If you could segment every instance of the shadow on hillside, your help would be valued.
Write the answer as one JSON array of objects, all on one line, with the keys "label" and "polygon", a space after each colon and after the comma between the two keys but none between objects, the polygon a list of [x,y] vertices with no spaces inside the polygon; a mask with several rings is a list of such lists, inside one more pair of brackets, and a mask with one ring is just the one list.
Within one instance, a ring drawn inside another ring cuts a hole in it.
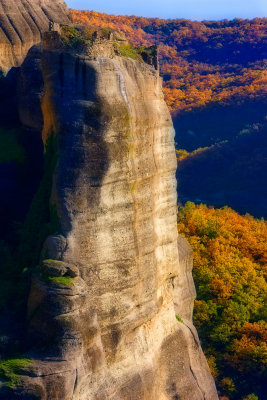
[{"label": "shadow on hillside", "polygon": [[251,132],[241,134],[236,138],[228,142],[220,143],[214,145],[203,151],[188,157],[179,162],[177,172],[179,201],[183,202],[188,201],[200,202],[219,207],[226,205],[243,214],[247,212],[257,217],[267,217],[267,121],[265,124]]},{"label": "shadow on hillside", "polygon": [[264,121],[267,114],[267,99],[257,99],[255,100],[247,100],[238,105],[237,101],[227,105],[211,104],[202,109],[198,109],[175,116],[173,116],[173,121],[176,133],[175,139],[179,148],[184,149],[188,151],[192,151],[200,147],[206,147],[225,140],[230,140],[234,138],[249,125],[256,123],[260,123]]}]

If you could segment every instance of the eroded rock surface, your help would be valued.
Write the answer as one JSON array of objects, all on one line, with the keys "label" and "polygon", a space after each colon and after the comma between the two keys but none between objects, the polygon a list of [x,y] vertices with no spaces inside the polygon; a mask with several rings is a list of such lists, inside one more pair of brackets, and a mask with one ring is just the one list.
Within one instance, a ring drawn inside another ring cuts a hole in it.
[{"label": "eroded rock surface", "polygon": [[62,0],[0,0],[0,70],[6,72],[12,67],[21,65],[30,48],[35,44],[41,42],[41,37],[43,32],[48,30],[49,26],[49,21],[53,21],[62,24],[66,24],[70,23],[69,11],[64,1]]},{"label": "eroded rock surface", "polygon": [[[195,292],[192,276],[192,251],[184,238],[178,238],[176,215],[176,160],[174,148],[174,132],[171,118],[163,97],[160,77],[152,64],[118,56],[112,44],[98,37],[93,46],[83,54],[61,48],[60,41],[32,47],[24,62],[24,57],[32,45],[39,42],[43,31],[48,29],[49,20],[62,23],[68,21],[68,12],[62,0],[0,0],[0,53],[0,67],[6,70],[23,62],[18,83],[18,105],[21,122],[26,126],[41,131],[44,144],[53,143],[57,162],[54,172],[50,204],[56,211],[61,227],[58,232],[47,237],[40,255],[40,267],[33,275],[28,302],[28,356],[34,361],[25,371],[18,386],[4,393],[1,399],[56,400],[218,400],[216,389],[200,346],[197,333],[192,323],[192,315]],[[56,31],[46,37],[58,37]]]},{"label": "eroded rock surface", "polygon": [[[61,225],[60,235],[48,236],[42,252],[49,261],[43,261],[44,273],[63,277],[69,265],[77,268],[72,281],[66,285],[54,280],[49,282],[41,275],[34,276],[29,301],[29,341],[33,344],[34,363],[30,376],[22,378],[21,398],[73,400],[170,400],[217,400],[216,390],[192,322],[193,303],[195,292],[192,276],[192,252],[184,237],[178,240],[176,216],[176,162],[172,121],[163,97],[161,80],[153,66],[113,54],[108,55],[80,56],[59,49],[51,51],[47,49],[43,52],[42,66],[43,94],[42,99],[43,141],[56,137],[58,157],[50,203],[56,206]],[[183,322],[177,321],[177,314]]]}]

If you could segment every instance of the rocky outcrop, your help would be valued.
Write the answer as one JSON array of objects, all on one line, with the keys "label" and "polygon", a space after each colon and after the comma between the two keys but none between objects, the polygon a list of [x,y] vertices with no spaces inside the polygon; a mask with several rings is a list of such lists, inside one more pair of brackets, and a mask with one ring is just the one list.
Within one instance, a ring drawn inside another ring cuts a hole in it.
[{"label": "rocky outcrop", "polygon": [[[216,389],[200,345],[197,333],[192,323],[192,315],[195,292],[192,276],[192,250],[184,238],[178,237],[176,215],[176,162],[172,121],[163,97],[161,82],[158,72],[157,51],[153,48],[141,55],[131,54],[135,59],[119,56],[119,49],[124,39],[115,33],[97,32],[83,52],[62,47],[59,25],[50,23],[69,23],[68,10],[62,0],[0,0],[0,69],[5,72],[14,66],[19,66],[17,85],[18,112],[23,125],[42,134],[46,152],[42,193],[44,203],[48,197],[51,180],[50,212],[54,219],[52,224],[45,218],[46,226],[36,227],[45,232],[54,225],[53,233],[45,238],[40,256],[40,266],[33,271],[27,311],[28,324],[26,356],[32,360],[21,375],[17,386],[9,388],[0,382],[0,399],[52,400],[217,400]],[[49,215],[47,203],[43,208]]]},{"label": "rocky outcrop", "polygon": [[[160,77],[154,67],[145,63],[111,53],[78,56],[70,51],[45,49],[36,70],[42,73],[37,92],[42,92],[43,141],[47,143],[52,140],[56,145],[57,162],[50,204],[56,208],[61,227],[60,234],[51,235],[46,239],[42,253],[42,268],[34,274],[28,305],[30,354],[34,361],[27,376],[23,377],[17,395],[19,399],[98,400],[202,400],[217,400],[216,390],[192,322],[192,314],[195,292],[192,277],[192,251],[184,238],[178,238],[176,216],[176,160],[174,148],[174,132],[170,115],[163,97]],[[33,87],[31,93],[34,98],[35,91]],[[22,71],[27,75],[27,66]]]},{"label": "rocky outcrop", "polygon": [[43,32],[48,30],[50,21],[66,24],[70,23],[69,11],[64,1],[60,0],[0,0],[0,70],[7,72],[11,67],[21,65],[30,48],[35,44],[40,42]]}]

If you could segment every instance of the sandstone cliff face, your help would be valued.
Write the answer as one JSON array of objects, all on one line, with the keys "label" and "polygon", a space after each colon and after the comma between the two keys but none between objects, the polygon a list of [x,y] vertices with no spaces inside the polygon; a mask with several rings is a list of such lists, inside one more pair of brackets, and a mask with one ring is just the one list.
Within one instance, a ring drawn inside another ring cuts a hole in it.
[{"label": "sandstone cliff face", "polygon": [[64,1],[60,0],[0,0],[0,70],[7,72],[11,67],[20,65],[23,61],[28,51],[34,44],[39,43],[43,32],[48,30],[50,20],[58,23],[67,24],[70,22],[68,9]]},{"label": "sandstone cliff face", "polygon": [[63,0],[0,0],[0,69],[6,73],[11,67],[21,65],[17,87],[19,115],[22,123],[36,132],[41,131],[46,150],[54,166],[50,205],[56,212],[60,225],[56,233],[47,237],[41,253],[40,268],[33,275],[28,302],[28,355],[33,361],[25,371],[17,388],[0,390],[0,399],[42,400],[217,400],[217,393],[192,322],[192,315],[195,292],[192,276],[192,251],[184,238],[178,237],[176,218],[176,162],[172,121],[163,97],[160,78],[153,66],[131,59],[117,56],[112,43],[98,38],[90,49],[82,54],[61,49],[55,33],[50,32],[43,44],[35,46],[48,28],[50,20],[61,23],[69,23],[68,11]]},{"label": "sandstone cliff face", "polygon": [[[50,259],[44,263],[46,273],[67,277],[72,283],[68,286],[55,281],[48,283],[41,274],[34,276],[28,306],[30,342],[35,344],[31,354],[34,360],[29,376],[23,377],[18,399],[75,400],[170,400],[217,400],[216,389],[200,346],[197,334],[192,324],[192,314],[195,292],[192,277],[192,251],[184,238],[178,240],[176,217],[176,162],[172,121],[163,97],[160,77],[152,66],[127,58],[115,56],[108,48],[108,54],[102,52],[93,56],[79,56],[59,50],[44,50],[41,70],[44,86],[42,90],[43,140],[48,143],[51,139],[57,143],[57,160],[51,202],[56,207],[61,226],[60,234],[49,236],[44,244],[42,258]],[[178,314],[183,322],[176,320]]]}]

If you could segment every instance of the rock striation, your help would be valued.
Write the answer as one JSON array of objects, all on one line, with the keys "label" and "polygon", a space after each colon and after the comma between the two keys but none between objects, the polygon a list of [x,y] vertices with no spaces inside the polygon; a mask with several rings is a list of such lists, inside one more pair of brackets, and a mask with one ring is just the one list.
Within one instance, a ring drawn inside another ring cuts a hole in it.
[{"label": "rock striation", "polygon": [[[97,36],[86,53],[77,54],[77,50],[63,48],[58,41],[50,41],[51,37],[58,38],[58,31],[45,35],[45,45],[32,47],[20,70],[18,93],[20,118],[24,125],[42,132],[43,141],[52,164],[49,170],[52,175],[50,207],[57,222],[57,231],[45,238],[40,258],[40,266],[34,271],[28,301],[28,356],[32,361],[21,376],[19,386],[6,391],[0,399],[44,400],[218,400],[216,389],[192,322],[192,315],[195,290],[192,275],[193,256],[191,248],[184,238],[177,236],[176,159],[174,147],[174,131],[171,118],[165,102],[158,70],[154,68],[158,58],[146,62],[118,55],[112,38],[110,42]],[[68,19],[66,9],[62,1],[34,1],[34,12],[51,16],[62,12]],[[12,51],[5,65],[20,65],[27,49],[14,40],[8,43]],[[16,5],[19,11],[31,1],[10,2],[0,1],[6,14]]]},{"label": "rock striation", "polygon": [[[170,400],[217,400],[217,393],[195,329],[192,324],[192,314],[195,291],[192,276],[192,250],[184,238],[178,238],[176,216],[176,160],[174,148],[174,132],[170,115],[164,100],[160,78],[153,66],[140,61],[118,56],[107,47],[106,51],[97,43],[97,48],[88,55],[58,49],[43,49],[41,68],[43,87],[38,89],[43,93],[41,104],[43,123],[42,135],[45,144],[52,140],[56,145],[57,162],[53,177],[51,204],[56,208],[60,223],[60,233],[49,236],[43,245],[41,272],[34,274],[28,303],[29,335],[34,362],[29,375],[23,377],[18,398],[74,400]],[[22,68],[22,73],[27,75],[28,68]]]},{"label": "rock striation", "polygon": [[49,22],[52,21],[63,24],[70,24],[70,18],[68,8],[63,0],[4,0],[0,0],[0,70],[6,73],[12,67],[21,65],[30,48],[35,44],[41,42],[42,32],[49,30]]}]

